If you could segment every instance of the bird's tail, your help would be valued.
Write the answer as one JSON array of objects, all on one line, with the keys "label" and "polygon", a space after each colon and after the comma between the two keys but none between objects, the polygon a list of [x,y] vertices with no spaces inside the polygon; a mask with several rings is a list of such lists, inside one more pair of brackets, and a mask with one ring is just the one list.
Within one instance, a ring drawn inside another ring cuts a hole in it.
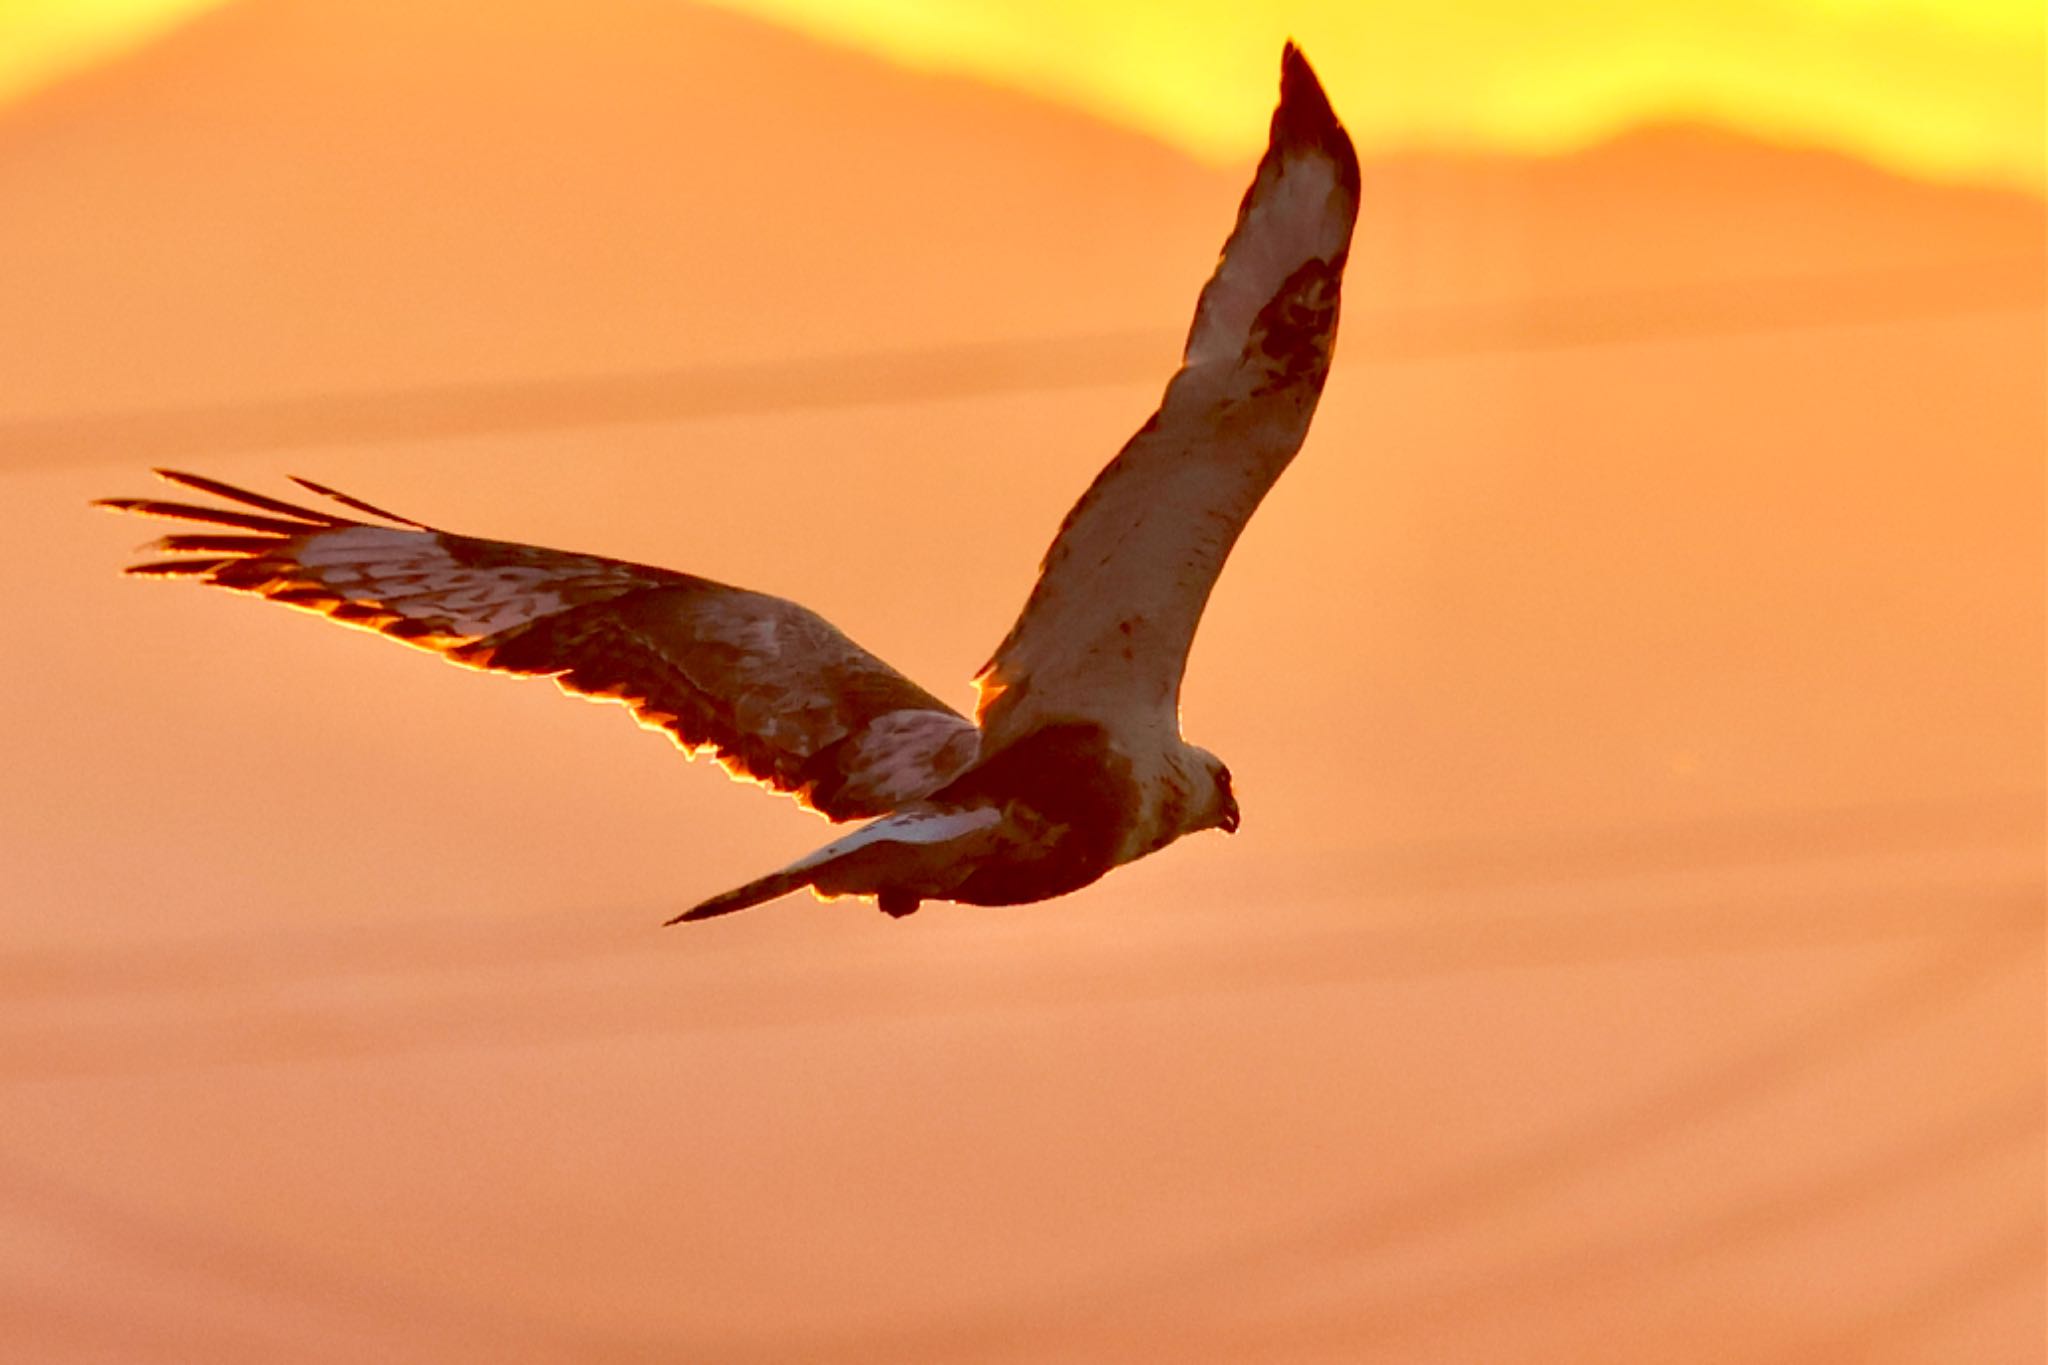
[{"label": "bird's tail", "polygon": [[749,908],[791,893],[812,884],[817,868],[807,872],[796,870],[800,865],[793,865],[706,900],[665,922],[669,925],[713,918]]},{"label": "bird's tail", "polygon": [[883,908],[900,914],[920,898],[942,898],[995,839],[1004,816],[998,808],[984,805],[968,807],[920,807],[877,819],[781,869],[709,899],[666,922],[671,925],[717,917],[755,906],[809,886],[822,896],[869,895],[881,897]]}]

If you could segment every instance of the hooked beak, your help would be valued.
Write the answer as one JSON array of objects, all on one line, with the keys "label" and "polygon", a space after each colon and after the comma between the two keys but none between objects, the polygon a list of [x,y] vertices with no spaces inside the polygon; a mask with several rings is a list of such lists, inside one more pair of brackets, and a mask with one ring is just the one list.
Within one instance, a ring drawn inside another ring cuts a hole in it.
[{"label": "hooked beak", "polygon": [[1234,834],[1238,830],[1240,823],[1240,811],[1234,797],[1224,805],[1219,817],[1219,827],[1226,833]]}]

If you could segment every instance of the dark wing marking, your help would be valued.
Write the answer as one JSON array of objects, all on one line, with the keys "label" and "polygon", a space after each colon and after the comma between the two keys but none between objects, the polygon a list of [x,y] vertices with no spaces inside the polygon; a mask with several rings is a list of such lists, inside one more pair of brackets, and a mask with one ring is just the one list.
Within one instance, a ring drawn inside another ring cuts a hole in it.
[{"label": "dark wing marking", "polygon": [[166,535],[151,548],[173,557],[137,564],[131,574],[194,577],[370,629],[470,667],[553,678],[567,692],[628,705],[644,724],[665,730],[685,752],[711,751],[730,772],[785,792],[836,821],[882,814],[944,785],[976,753],[977,733],[967,720],[797,603],[660,568],[439,531],[304,480],[300,483],[350,509],[397,524],[382,525],[294,504],[194,475],[159,470],[170,481],[240,505],[223,507],[146,499],[108,499],[98,505],[213,528]]},{"label": "dark wing marking", "polygon": [[1096,479],[1064,520],[1021,615],[978,679],[985,748],[995,748],[1044,723],[1065,718],[1128,723],[1140,718],[1176,726],[1180,683],[1197,623],[1226,557],[1255,508],[1300,447],[1323,386],[1336,331],[1340,286],[1358,203],[1360,170],[1350,142],[1304,58],[1291,43],[1283,55],[1280,99],[1265,152],[1214,273],[1201,294],[1180,369],[1168,385],[1160,409]]}]

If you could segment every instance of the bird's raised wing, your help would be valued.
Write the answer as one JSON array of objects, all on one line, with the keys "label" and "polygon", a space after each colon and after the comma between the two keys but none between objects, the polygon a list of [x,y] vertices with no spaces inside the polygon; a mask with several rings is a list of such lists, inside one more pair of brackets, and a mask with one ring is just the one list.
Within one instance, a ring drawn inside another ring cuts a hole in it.
[{"label": "bird's raised wing", "polygon": [[1021,615],[978,679],[984,749],[993,749],[1054,718],[1086,718],[1114,724],[1142,716],[1176,726],[1180,684],[1195,628],[1226,557],[1255,508],[1300,447],[1327,374],[1337,323],[1340,285],[1357,209],[1360,178],[1356,155],[1306,60],[1291,43],[1283,54],[1280,103],[1272,119],[1269,143],[1214,273],[1201,294],[1180,369],[1168,385],[1160,409],[1093,482],[1061,526]]},{"label": "bird's raised wing", "polygon": [[800,604],[681,573],[604,558],[445,533],[301,479],[300,484],[376,521],[365,521],[300,506],[195,475],[158,471],[173,482],[241,505],[227,508],[147,499],[107,499],[99,505],[212,527],[166,536],[152,547],[173,557],[134,565],[130,574],[195,577],[369,629],[473,668],[553,678],[566,692],[628,705],[645,725],[664,730],[688,753],[711,751],[730,772],[784,792],[835,821],[877,815],[936,790],[972,760],[979,742],[972,724]]}]

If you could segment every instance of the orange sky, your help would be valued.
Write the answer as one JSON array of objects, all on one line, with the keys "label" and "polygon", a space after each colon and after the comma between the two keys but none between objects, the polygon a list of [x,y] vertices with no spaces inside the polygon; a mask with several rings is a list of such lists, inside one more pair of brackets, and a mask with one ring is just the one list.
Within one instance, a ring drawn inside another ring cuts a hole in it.
[{"label": "orange sky", "polygon": [[0,1290],[11,1349],[42,1362],[1082,1361],[1940,1362],[2026,1360],[2043,1338],[2043,449],[2048,443],[2041,202],[1720,131],[1660,128],[1556,159],[1412,154],[1370,164],[1335,373],[1309,442],[1233,555],[1195,647],[1186,721],[1236,772],[1246,820],[1046,906],[908,918],[798,900],[684,935],[656,922],[815,843],[819,823],[542,684],[487,679],[272,606],[116,575],[148,530],[87,509],[169,459],[276,492],[297,471],[455,529],[612,553],[797,596],[959,704],[1070,500],[1152,408],[1243,176],[1075,110],[817,44],[743,16],[645,0],[505,0],[490,13],[404,0],[250,0],[46,98],[0,112],[0,566],[13,667],[0,671]]}]

